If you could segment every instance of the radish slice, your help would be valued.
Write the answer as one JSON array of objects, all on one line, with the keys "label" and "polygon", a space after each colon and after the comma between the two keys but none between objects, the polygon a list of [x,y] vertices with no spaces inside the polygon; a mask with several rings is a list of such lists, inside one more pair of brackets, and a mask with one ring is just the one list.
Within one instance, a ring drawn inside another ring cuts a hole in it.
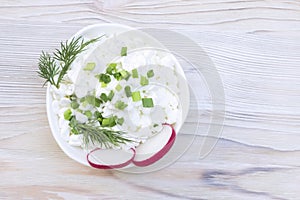
[{"label": "radish slice", "polygon": [[102,149],[96,148],[87,154],[87,160],[90,165],[95,168],[102,169],[110,169],[121,168],[126,166],[130,164],[135,156],[135,150],[132,148],[128,150],[124,150],[106,149]]},{"label": "radish slice", "polygon": [[150,165],[162,158],[171,148],[174,143],[176,137],[176,133],[172,125],[168,124],[162,124],[164,125],[162,131],[156,135],[149,139],[144,143],[140,145],[136,148],[136,153],[134,158],[132,161],[136,166],[140,166],[141,167]]}]

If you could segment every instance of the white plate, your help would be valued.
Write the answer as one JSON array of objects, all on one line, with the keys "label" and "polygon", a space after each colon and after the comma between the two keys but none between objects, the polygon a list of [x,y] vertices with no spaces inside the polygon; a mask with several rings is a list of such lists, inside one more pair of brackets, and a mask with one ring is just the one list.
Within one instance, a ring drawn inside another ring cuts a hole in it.
[{"label": "white plate", "polygon": [[[163,49],[165,49],[162,44],[152,37],[145,33],[134,29],[130,27],[122,25],[116,24],[97,24],[95,25],[87,26],[75,34],[72,38],[82,36],[86,40],[98,37],[104,34],[109,35],[115,34],[120,35],[120,39],[127,37],[131,37],[138,38],[143,47],[153,47]],[[82,148],[76,147],[70,145],[61,137],[60,133],[60,129],[58,123],[58,117],[53,111],[51,106],[53,101],[52,96],[50,92],[50,85],[48,85],[47,90],[46,100],[47,106],[47,114],[50,127],[53,135],[56,141],[60,147],[69,157],[78,162],[85,165],[89,166],[89,165],[86,159],[87,152],[85,152]],[[180,122],[176,123],[175,129],[177,133],[178,133],[187,115],[189,106],[190,98],[188,86],[183,70],[178,62],[174,56],[175,67],[179,73],[182,78],[179,83],[180,85],[180,90],[178,96],[180,102],[182,106],[182,114]],[[84,54],[86,54],[89,60],[97,50],[98,45],[94,45],[89,48]],[[102,43],[100,40],[99,45]],[[134,32],[127,32],[132,31]]]}]

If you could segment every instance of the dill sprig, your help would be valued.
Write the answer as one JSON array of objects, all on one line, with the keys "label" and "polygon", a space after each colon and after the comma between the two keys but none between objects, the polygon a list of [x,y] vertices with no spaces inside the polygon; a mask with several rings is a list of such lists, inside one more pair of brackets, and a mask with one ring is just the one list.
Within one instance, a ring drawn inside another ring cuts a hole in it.
[{"label": "dill sprig", "polygon": [[108,129],[99,126],[95,126],[92,122],[81,124],[83,123],[78,123],[78,122],[74,117],[70,122],[70,126],[72,130],[72,132],[74,132],[77,134],[83,134],[83,146],[87,148],[89,144],[98,145],[96,146],[104,147],[108,148],[114,146],[118,146],[127,142],[131,142],[133,141],[122,136],[126,133],[121,131],[116,131]]},{"label": "dill sprig", "polygon": [[[61,42],[60,49],[56,49],[52,56],[48,53],[43,52],[40,56],[38,65],[39,67],[38,75],[46,80],[45,81],[44,85],[49,82],[49,83],[59,89],[60,84],[70,67],[72,63],[81,52],[85,51],[87,46],[99,40],[103,36],[95,38],[85,42],[82,37],[74,38],[70,40],[72,41]],[[84,147],[88,147],[91,144],[100,146],[108,148],[114,146],[118,146],[123,143],[129,142],[133,141],[122,136],[125,132],[120,131],[116,131],[96,126],[94,122],[90,121],[84,124],[80,123],[73,116],[69,123],[69,125],[73,134],[83,134],[83,143]]]},{"label": "dill sprig", "polygon": [[58,89],[58,84],[60,83],[55,82],[54,77],[60,73],[60,70],[58,66],[57,68],[55,61],[50,55],[51,54],[45,53],[43,50],[41,56],[40,54],[39,63],[39,69],[38,73],[40,77],[44,78],[46,80],[44,84],[44,85],[48,82],[50,82],[50,84],[55,85]]},{"label": "dill sprig", "polygon": [[[77,38],[72,38],[71,41],[61,42],[60,47],[60,49],[55,49],[55,51],[52,56],[48,53],[43,52],[40,56],[38,65],[39,67],[39,71],[37,72],[39,76],[45,79],[45,81],[44,85],[49,82],[50,84],[56,86],[54,87],[59,88],[59,85],[65,75],[69,69],[72,63],[81,52],[85,51],[87,46],[90,44],[96,42],[103,36],[89,40],[86,43],[81,36]],[[57,79],[55,76],[58,75]]]}]

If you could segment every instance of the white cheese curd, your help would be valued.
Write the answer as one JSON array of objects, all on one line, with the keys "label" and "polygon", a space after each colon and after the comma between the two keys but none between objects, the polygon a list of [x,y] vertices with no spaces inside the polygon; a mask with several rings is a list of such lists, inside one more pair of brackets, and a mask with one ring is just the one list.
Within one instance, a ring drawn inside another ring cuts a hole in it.
[{"label": "white cheese curd", "polygon": [[60,126],[61,130],[60,128],[60,133],[62,137],[65,141],[68,141],[69,140],[70,132],[70,126],[69,128],[68,124],[64,124],[61,128]]},{"label": "white cheese curd", "polygon": [[151,114],[151,119],[154,124],[159,124],[157,125],[162,124],[160,123],[165,121],[165,119],[166,113],[164,108],[160,106],[155,106]]},{"label": "white cheese curd", "polygon": [[[141,136],[143,137],[147,136],[149,137],[158,132],[154,130],[160,130],[160,128],[154,129],[152,128],[154,124],[159,125],[163,123],[169,123],[171,124],[176,123],[178,117],[179,111],[178,113],[179,106],[178,99],[177,95],[168,90],[166,87],[159,85],[149,85],[138,88],[146,91],[146,93],[141,94],[143,98],[146,96],[152,98],[154,103],[154,108],[144,108],[141,103],[137,106],[133,106],[128,110],[129,120],[131,120],[134,127],[130,128],[133,129],[138,130],[138,128],[142,128],[142,131],[132,132],[129,134],[137,137]],[[152,131],[147,131],[151,129]]]},{"label": "white cheese curd", "polygon": [[71,136],[70,134],[69,140],[69,144],[73,146],[82,146],[83,138],[84,137],[80,134],[76,135],[72,134]]},{"label": "white cheese curd", "polygon": [[[64,112],[69,109],[66,107],[62,107],[64,108],[60,108],[58,112],[58,115],[59,117],[64,119]],[[70,110],[72,111],[72,109]],[[72,112],[72,113],[73,113],[74,112]]]},{"label": "white cheese curd", "polygon": [[[51,90],[53,98],[52,106],[53,110],[58,116],[59,121],[60,133],[63,139],[73,146],[82,146],[83,136],[81,135],[70,134],[69,121],[64,119],[64,114],[66,110],[70,109],[73,115],[79,123],[87,123],[91,116],[88,117],[86,113],[90,111],[90,115],[94,116],[96,111],[101,113],[102,117],[107,118],[114,116],[125,119],[123,124],[118,124],[110,129],[125,131],[127,138],[133,141],[122,144],[118,147],[112,147],[116,149],[120,148],[125,149],[134,148],[162,130],[164,123],[174,124],[180,121],[182,109],[179,101],[178,92],[178,76],[175,67],[175,61],[171,54],[153,49],[144,50],[128,51],[127,55],[111,60],[111,52],[119,52],[123,44],[120,40],[118,45],[108,45],[107,48],[103,48],[96,50],[97,56],[92,56],[91,60],[87,60],[83,57],[75,62],[67,73],[67,77],[65,82],[61,84],[59,89],[51,86]],[[138,78],[131,77],[127,80],[117,80],[111,76],[111,81],[104,87],[95,76],[106,72],[106,67],[111,63],[117,63],[117,69],[123,69],[129,72],[134,69],[138,69]],[[80,101],[89,95],[99,99],[102,93],[109,95],[110,91],[114,91],[114,95],[111,101],[101,102],[100,106],[95,107],[84,100]],[[125,86],[130,86],[132,92],[140,92],[141,99],[135,102],[129,97],[126,96],[124,90]],[[151,98],[153,102],[153,107],[143,107],[142,98]],[[71,108],[72,101],[67,97],[71,95],[75,95],[78,106],[74,109]],[[87,63],[95,63],[95,67],[92,71],[83,70]],[[149,82],[148,85],[141,86],[141,76],[146,77]],[[115,106],[118,100],[125,104],[124,108],[120,109]],[[153,69],[154,77],[147,77],[147,72]],[[115,90],[117,86],[121,86],[120,91]],[[106,60],[112,61],[106,64]],[[144,41],[135,41],[138,43]]]},{"label": "white cheese curd", "polygon": [[55,100],[52,102],[52,108],[54,113],[57,114],[58,114],[60,107],[59,101]]},{"label": "white cheese curd", "polygon": [[83,60],[82,57],[77,59],[73,62],[71,69],[67,72],[67,73],[68,78],[73,82],[71,83],[75,83],[77,78],[79,75],[81,68],[83,64]]},{"label": "white cheese curd", "polygon": [[76,111],[75,112],[75,116],[78,121],[78,122],[83,123],[87,122],[88,121],[88,117],[80,112]]},{"label": "white cheese curd", "polygon": [[68,127],[69,125],[69,121],[68,121],[61,117],[59,117],[59,122],[58,120],[59,124],[58,122],[60,128],[62,129],[64,127]]},{"label": "white cheese curd", "polygon": [[67,85],[66,89],[65,90],[65,94],[68,95],[72,95],[73,94],[75,89],[74,85],[69,85],[71,84]]},{"label": "white cheese curd", "polygon": [[102,109],[103,115],[103,117],[108,117],[115,113],[114,110],[111,109],[107,106],[106,106]]},{"label": "white cheese curd", "polygon": [[86,90],[87,86],[85,85],[76,85],[75,90],[75,94],[78,98],[82,98],[86,96],[87,95],[87,91]]},{"label": "white cheese curd", "polygon": [[60,98],[61,98],[66,94],[62,93],[61,92],[61,91],[54,86],[52,85],[50,85],[50,89],[52,96],[54,100],[60,100]]},{"label": "white cheese curd", "polygon": [[94,107],[93,106],[89,104],[85,105],[84,104],[80,104],[79,109],[83,111],[92,110],[96,110],[92,108]]},{"label": "white cheese curd", "polygon": [[59,103],[60,107],[68,107],[70,105],[71,101],[70,99],[64,97],[60,99]]},{"label": "white cheese curd", "polygon": [[89,77],[84,73],[82,73],[82,76],[78,76],[78,77],[75,84],[75,95],[79,98],[85,97],[88,93],[89,90],[92,89],[92,88],[89,83]]},{"label": "white cheese curd", "polygon": [[151,131],[150,127],[143,127],[145,128],[141,128],[136,131],[134,135],[137,136],[138,136],[139,139],[145,138],[146,140],[149,136],[153,135],[152,131]]},{"label": "white cheese curd", "polygon": [[154,125],[150,127],[151,131],[154,133],[158,133],[163,129],[163,125],[160,123],[155,123]]}]

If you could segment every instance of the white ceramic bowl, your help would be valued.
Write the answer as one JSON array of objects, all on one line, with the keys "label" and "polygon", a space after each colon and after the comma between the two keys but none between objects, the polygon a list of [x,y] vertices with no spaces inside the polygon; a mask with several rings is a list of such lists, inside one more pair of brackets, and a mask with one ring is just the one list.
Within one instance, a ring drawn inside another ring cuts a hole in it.
[{"label": "white ceramic bowl", "polygon": [[[132,36],[132,33],[137,34],[133,37],[139,37],[141,41],[145,43],[147,47],[153,47],[157,48],[164,49],[164,46],[155,39],[149,35],[143,32],[139,31],[127,26],[116,24],[97,24],[95,25],[87,26],[75,34],[72,38],[82,36],[86,40],[98,37],[104,34],[109,36],[112,35],[122,35],[121,38],[128,37]],[[60,129],[58,123],[58,117],[53,111],[52,107],[52,103],[53,99],[50,90],[50,85],[48,85],[47,90],[46,102],[47,104],[47,114],[50,127],[53,135],[56,141],[60,147],[69,157],[78,162],[85,165],[89,166],[89,165],[86,159],[87,152],[82,149],[82,148],[69,145],[68,142],[63,139],[60,134]],[[177,69],[181,77],[181,79],[179,83],[181,90],[178,95],[180,102],[182,106],[182,114],[180,122],[176,123],[175,129],[177,133],[178,133],[187,115],[189,106],[190,98],[188,86],[184,73],[178,61],[173,57]],[[86,58],[90,59],[97,50],[97,44],[87,49],[84,53]],[[99,44],[104,41],[100,41]],[[126,33],[130,32],[130,34]]]}]

